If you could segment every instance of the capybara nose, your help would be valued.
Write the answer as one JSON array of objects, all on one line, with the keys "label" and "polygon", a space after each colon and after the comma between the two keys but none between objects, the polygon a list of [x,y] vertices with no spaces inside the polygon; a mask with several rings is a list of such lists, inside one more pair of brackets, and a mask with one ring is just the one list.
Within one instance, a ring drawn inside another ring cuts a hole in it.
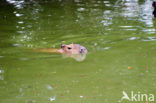
[{"label": "capybara nose", "polygon": [[80,53],[87,53],[87,52],[86,48],[81,48],[80,51]]}]

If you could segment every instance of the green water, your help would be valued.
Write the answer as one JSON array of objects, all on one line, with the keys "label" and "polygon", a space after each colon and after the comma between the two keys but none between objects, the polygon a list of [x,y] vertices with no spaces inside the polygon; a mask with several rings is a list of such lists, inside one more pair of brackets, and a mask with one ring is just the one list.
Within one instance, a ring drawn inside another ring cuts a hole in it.
[{"label": "green water", "polygon": [[[131,0],[110,0],[106,1],[100,0],[46,0],[30,1],[28,0],[24,1],[20,0],[16,1],[10,0],[2,0],[0,3],[0,103],[117,103],[121,100],[124,90],[130,98],[132,91],[137,94],[152,94],[156,96],[156,20],[152,15],[152,11],[153,9],[151,5],[152,1],[148,0]],[[81,44],[87,48],[88,52],[85,61],[79,62],[71,58],[62,58],[61,54],[41,53],[32,52],[31,49],[38,48],[59,48],[62,43],[68,44],[73,43]],[[150,103],[152,102],[143,100],[145,101],[131,101],[124,99],[121,103]]]}]

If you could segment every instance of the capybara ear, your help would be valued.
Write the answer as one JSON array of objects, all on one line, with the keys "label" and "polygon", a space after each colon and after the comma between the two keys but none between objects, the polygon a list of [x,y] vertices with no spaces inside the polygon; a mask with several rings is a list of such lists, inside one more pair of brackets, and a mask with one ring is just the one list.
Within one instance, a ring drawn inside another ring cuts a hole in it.
[{"label": "capybara ear", "polygon": [[61,44],[61,48],[64,48],[65,46],[65,44]]}]

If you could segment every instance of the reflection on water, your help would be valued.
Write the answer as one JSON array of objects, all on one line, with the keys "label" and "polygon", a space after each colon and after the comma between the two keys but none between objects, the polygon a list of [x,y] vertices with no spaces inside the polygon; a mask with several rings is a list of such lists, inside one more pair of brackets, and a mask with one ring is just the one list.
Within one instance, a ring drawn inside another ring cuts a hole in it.
[{"label": "reflection on water", "polygon": [[121,14],[123,17],[132,17],[130,18],[138,17],[139,11],[140,10],[139,7],[138,0],[134,0],[130,1],[131,0],[126,0],[122,2],[124,3],[120,6],[123,6]]},{"label": "reflection on water", "polygon": [[142,40],[143,41],[156,41],[156,37],[148,37]]},{"label": "reflection on water", "polygon": [[136,40],[140,38],[138,37],[132,37],[128,38],[128,40]]},{"label": "reflection on water", "polygon": [[154,37],[143,37],[145,38],[137,37],[131,37],[126,40],[135,40],[148,41],[155,41],[156,39],[156,37],[152,36]]},{"label": "reflection on water", "polygon": [[0,67],[0,80],[4,80],[4,74],[3,76],[4,73],[4,69],[3,71],[2,67]]},{"label": "reflection on water", "polygon": [[62,55],[64,59],[65,58],[70,58],[68,57],[75,59],[77,61],[83,61],[86,57],[86,53],[81,53],[83,54],[79,53],[81,54],[64,54]]},{"label": "reflection on water", "polygon": [[23,8],[24,0],[17,1],[15,0],[5,0],[8,2],[11,4],[12,4],[18,9],[22,9]]},{"label": "reflection on water", "polygon": [[[142,5],[141,6],[141,10],[142,10],[140,14],[142,18],[142,19],[139,20],[145,23],[147,27],[153,27],[153,21],[152,20],[153,16],[151,12],[153,12],[153,9],[151,3],[152,5],[152,1],[150,0],[146,0],[144,4]],[[150,32],[149,30],[149,33],[156,33],[154,32]],[[147,29],[147,31],[148,31],[148,30]]]},{"label": "reflection on water", "polygon": [[[152,19],[153,17],[151,13],[152,11],[152,7],[151,5],[152,1],[148,0],[144,3],[140,4],[138,0],[128,1],[130,0],[118,0],[115,4],[111,4],[113,3],[109,1],[97,1],[83,2],[79,0],[75,0],[72,4],[76,7],[71,7],[73,6],[65,3],[66,2],[59,1],[57,4],[57,8],[55,8],[55,5],[51,2],[48,3],[50,4],[46,7],[47,6],[42,5],[36,1],[27,2],[20,0],[22,1],[17,1],[7,0],[7,2],[13,4],[17,9],[13,12],[18,19],[17,20],[17,26],[16,24],[17,32],[22,35],[18,35],[12,37],[17,43],[17,44],[29,47],[34,47],[38,45],[39,44],[30,43],[30,41],[39,42],[44,46],[48,43],[52,43],[52,45],[59,45],[60,43],[49,41],[50,38],[44,36],[45,32],[47,34],[55,35],[55,34],[59,35],[60,39],[63,39],[60,41],[65,41],[66,43],[66,38],[60,38],[65,35],[70,35],[70,38],[75,36],[76,39],[78,37],[74,35],[79,35],[81,34],[81,37],[84,37],[84,33],[89,35],[92,34],[108,35],[113,34],[109,31],[118,29],[123,32],[123,31],[127,31],[133,33],[131,34],[135,34],[135,31],[141,31],[139,32],[154,34],[155,32],[155,28],[153,27],[153,23]],[[80,34],[75,34],[69,28],[73,26],[80,29],[80,32]],[[53,8],[54,9],[48,10],[48,8],[46,8],[51,4]],[[92,32],[82,32],[86,27],[87,29],[85,30],[89,30]],[[58,32],[62,29],[66,30],[65,31],[64,33]],[[126,22],[129,22],[130,20],[131,22],[128,26]],[[69,24],[68,22],[69,20],[73,21]],[[32,7],[30,8],[29,4],[32,4]],[[66,11],[63,14],[62,10]],[[56,37],[54,37],[50,39],[54,39]],[[69,41],[73,42],[73,39]],[[117,28],[112,28],[112,27],[116,27]],[[73,8],[72,10],[69,8]],[[43,41],[45,42],[41,42],[41,40]],[[41,14],[44,13],[44,15]],[[27,45],[24,44],[27,43]],[[68,16],[71,15],[73,16]],[[122,19],[117,19],[120,18]],[[34,36],[37,35],[39,36]]]}]

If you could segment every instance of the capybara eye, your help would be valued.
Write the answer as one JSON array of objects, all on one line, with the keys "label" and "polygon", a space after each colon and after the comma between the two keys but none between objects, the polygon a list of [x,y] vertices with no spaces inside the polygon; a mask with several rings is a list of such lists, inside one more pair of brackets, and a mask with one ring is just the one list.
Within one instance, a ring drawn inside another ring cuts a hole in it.
[{"label": "capybara eye", "polygon": [[73,48],[69,47],[68,47],[69,50]]}]

